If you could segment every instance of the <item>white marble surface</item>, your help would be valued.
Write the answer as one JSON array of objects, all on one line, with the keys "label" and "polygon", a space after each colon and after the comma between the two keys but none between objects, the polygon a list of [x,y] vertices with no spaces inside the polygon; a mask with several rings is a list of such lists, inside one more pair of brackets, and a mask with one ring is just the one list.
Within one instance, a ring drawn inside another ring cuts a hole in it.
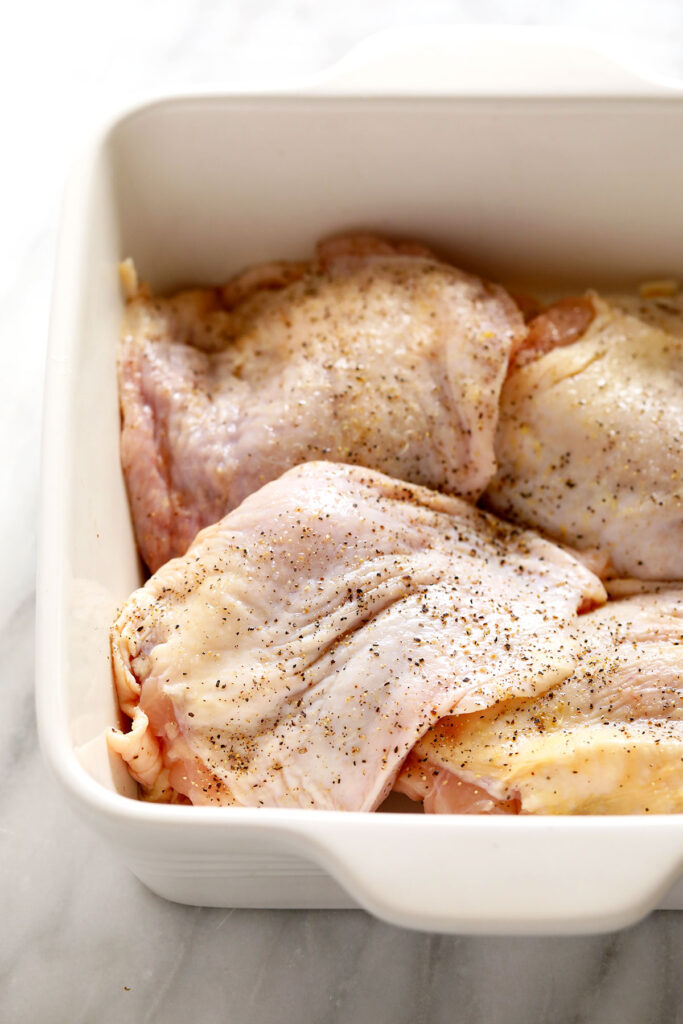
[{"label": "white marble surface", "polygon": [[683,914],[658,913],[628,932],[603,937],[551,939],[448,938],[405,932],[374,921],[361,912],[261,912],[204,910],[171,905],[149,894],[71,812],[43,765],[37,747],[33,706],[34,563],[42,373],[59,202],[65,170],[78,142],[106,111],[141,92],[200,83],[249,82],[318,70],[370,31],[394,24],[443,21],[561,24],[605,32],[640,64],[683,75],[683,7],[675,0],[546,3],[497,0],[425,0],[419,5],[403,0],[222,0],[123,0],[105,5],[77,0],[51,4],[31,1],[4,13],[0,45],[0,76],[4,155],[0,171],[0,334],[5,356],[2,422],[0,648],[3,700],[0,721],[0,762],[6,782],[0,802],[0,1018],[4,1022],[149,1022],[212,1021],[271,1022],[453,1022],[669,1024],[683,1020]]}]

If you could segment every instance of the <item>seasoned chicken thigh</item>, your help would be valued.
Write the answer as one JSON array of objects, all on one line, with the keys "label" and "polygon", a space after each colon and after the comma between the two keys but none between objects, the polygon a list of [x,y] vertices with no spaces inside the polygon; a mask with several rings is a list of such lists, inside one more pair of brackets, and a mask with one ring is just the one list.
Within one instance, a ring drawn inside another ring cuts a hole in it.
[{"label": "seasoned chicken thigh", "polygon": [[323,459],[373,467],[400,478],[476,500],[495,470],[493,447],[500,391],[511,351],[525,336],[521,314],[504,290],[454,269],[420,247],[360,237],[325,243],[312,264],[273,264],[251,270],[221,289],[187,292],[166,300],[140,294],[128,303],[119,355],[119,385],[122,416],[121,453],[139,549],[151,571],[185,551],[199,529],[213,523],[258,488],[300,462]]},{"label": "seasoned chicken thigh", "polygon": [[581,655],[576,670],[564,682],[534,700],[509,700],[482,712],[444,719],[422,739],[408,758],[395,788],[424,803],[426,811],[436,813],[658,813],[683,812],[683,590],[615,601],[580,618]]},{"label": "seasoned chicken thigh", "polygon": [[321,462],[301,465],[247,498],[237,509],[199,535],[185,556],[169,562],[128,600],[112,631],[113,664],[120,705],[133,722],[130,733],[111,732],[109,739],[143,787],[157,799],[180,794],[195,803],[373,810],[386,796],[407,753],[431,725],[448,713],[473,713],[515,696],[539,694],[571,674],[577,655],[577,611],[605,600],[602,583],[571,555],[536,535],[503,523],[460,500],[357,467]]},{"label": "seasoned chicken thigh", "polygon": [[526,343],[515,353],[513,369],[502,391],[500,421],[496,441],[498,470],[487,491],[485,503],[500,514],[579,548],[601,548],[610,558],[616,574],[644,579],[683,579],[683,300],[681,296],[655,299],[618,298],[606,301],[593,294],[579,300],[563,300],[532,321]]}]

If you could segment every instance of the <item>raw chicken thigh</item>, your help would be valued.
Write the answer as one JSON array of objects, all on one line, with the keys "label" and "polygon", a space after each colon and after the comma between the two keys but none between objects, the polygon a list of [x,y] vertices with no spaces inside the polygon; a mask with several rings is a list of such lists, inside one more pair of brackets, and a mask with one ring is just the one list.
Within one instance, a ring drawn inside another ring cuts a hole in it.
[{"label": "raw chicken thigh", "polygon": [[129,599],[112,631],[113,662],[120,705],[133,722],[130,733],[110,732],[110,742],[151,797],[167,799],[179,794],[195,803],[374,810],[387,794],[406,755],[421,736],[445,714],[472,713],[513,697],[536,695],[558,685],[574,668],[578,650],[576,613],[606,599],[601,582],[570,554],[531,532],[508,526],[462,501],[358,467],[320,462],[298,466],[253,494],[223,520],[201,532],[185,556],[169,562]]},{"label": "raw chicken thigh", "polygon": [[164,301],[141,293],[128,303],[119,355],[119,387],[122,416],[121,453],[139,549],[152,572],[171,557],[184,553],[198,531],[236,507],[245,497],[296,464],[321,458],[372,467],[400,478],[477,500],[495,470],[493,447],[500,393],[510,354],[526,333],[520,312],[505,291],[444,264],[422,247],[357,236],[322,244],[311,264],[272,264],[249,271],[220,289],[186,292]]},{"label": "raw chicken thigh", "polygon": [[445,719],[425,736],[408,758],[395,788],[424,803],[426,811],[436,813],[665,813],[683,810],[683,590],[616,601],[581,617],[579,631],[582,652],[575,672],[557,687],[533,700],[511,700],[480,713]]},{"label": "raw chicken thigh", "polygon": [[497,471],[484,500],[496,512],[579,548],[599,548],[609,556],[616,574],[647,579],[683,579],[683,299],[679,296],[654,299],[618,298],[606,301],[594,295],[560,302],[532,321],[526,343],[515,353],[512,371],[502,391],[500,421],[496,441]]}]

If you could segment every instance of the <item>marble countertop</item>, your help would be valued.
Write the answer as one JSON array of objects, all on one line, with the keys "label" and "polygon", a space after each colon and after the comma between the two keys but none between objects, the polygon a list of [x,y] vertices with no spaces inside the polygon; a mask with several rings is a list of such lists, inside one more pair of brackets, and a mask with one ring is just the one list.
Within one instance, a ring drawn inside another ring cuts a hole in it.
[{"label": "marble countertop", "polygon": [[33,663],[35,540],[42,376],[59,205],[65,172],[78,144],[107,111],[142,93],[206,83],[243,84],[317,71],[372,30],[415,22],[494,22],[559,24],[617,34],[625,52],[644,66],[683,75],[683,8],[672,2],[611,1],[599,5],[567,0],[552,5],[525,0],[422,0],[345,0],[162,0],[103,5],[67,0],[58,5],[31,0],[13,11],[0,41],[0,71],[5,154],[0,175],[0,335],[8,361],[0,415],[3,424],[0,622],[3,713],[0,719],[0,760],[6,781],[0,801],[0,1019],[4,1022],[137,1022],[233,1021],[260,1024],[277,1021],[508,1024],[583,1022],[646,1024],[683,1022],[683,914],[662,911],[624,933],[582,938],[526,939],[444,937],[408,932],[382,924],[359,911],[284,912],[198,909],[166,903],[145,890],[71,811],[42,761],[37,743],[33,707]]}]

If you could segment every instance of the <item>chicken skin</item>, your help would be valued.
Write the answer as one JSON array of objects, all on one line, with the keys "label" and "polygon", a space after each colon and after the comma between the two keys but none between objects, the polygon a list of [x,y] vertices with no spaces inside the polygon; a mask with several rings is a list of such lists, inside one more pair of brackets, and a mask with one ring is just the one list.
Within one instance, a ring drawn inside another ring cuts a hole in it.
[{"label": "chicken skin", "polygon": [[374,810],[390,791],[403,760],[422,735],[446,714],[472,714],[516,697],[537,695],[559,684],[573,671],[579,650],[577,613],[606,600],[602,582],[570,554],[535,534],[504,523],[461,500],[358,467],[322,462],[302,464],[254,493],[224,519],[200,533],[185,555],[164,565],[125,605],[111,632],[114,672],[121,710],[133,720],[130,733],[111,731],[108,740],[152,799],[187,799],[198,804]]},{"label": "chicken skin", "polygon": [[608,301],[593,294],[574,300],[563,300],[532,321],[527,338],[515,353],[512,368],[501,395],[501,412],[495,447],[499,467],[485,494],[485,505],[504,517],[539,530],[553,538],[579,548],[600,548],[610,559],[616,575],[654,580],[683,579],[683,298],[679,295],[655,298],[618,297]]},{"label": "chicken skin", "polygon": [[321,244],[313,263],[273,264],[248,271],[222,288],[181,293],[170,299],[151,298],[143,291],[128,302],[119,353],[119,389],[122,418],[121,454],[139,550],[150,571],[185,551],[199,530],[217,521],[259,487],[301,462],[324,459],[376,468],[395,477],[476,500],[495,471],[493,446],[500,393],[511,353],[526,333],[520,312],[505,291],[443,263],[422,247],[354,236]]},{"label": "chicken skin", "polygon": [[580,618],[579,632],[581,652],[576,670],[563,682],[534,700],[510,700],[482,712],[444,719],[419,742],[405,764],[395,788],[424,803],[425,810],[432,813],[508,813],[567,814],[670,813],[683,811],[683,591],[670,591],[613,602]]}]

